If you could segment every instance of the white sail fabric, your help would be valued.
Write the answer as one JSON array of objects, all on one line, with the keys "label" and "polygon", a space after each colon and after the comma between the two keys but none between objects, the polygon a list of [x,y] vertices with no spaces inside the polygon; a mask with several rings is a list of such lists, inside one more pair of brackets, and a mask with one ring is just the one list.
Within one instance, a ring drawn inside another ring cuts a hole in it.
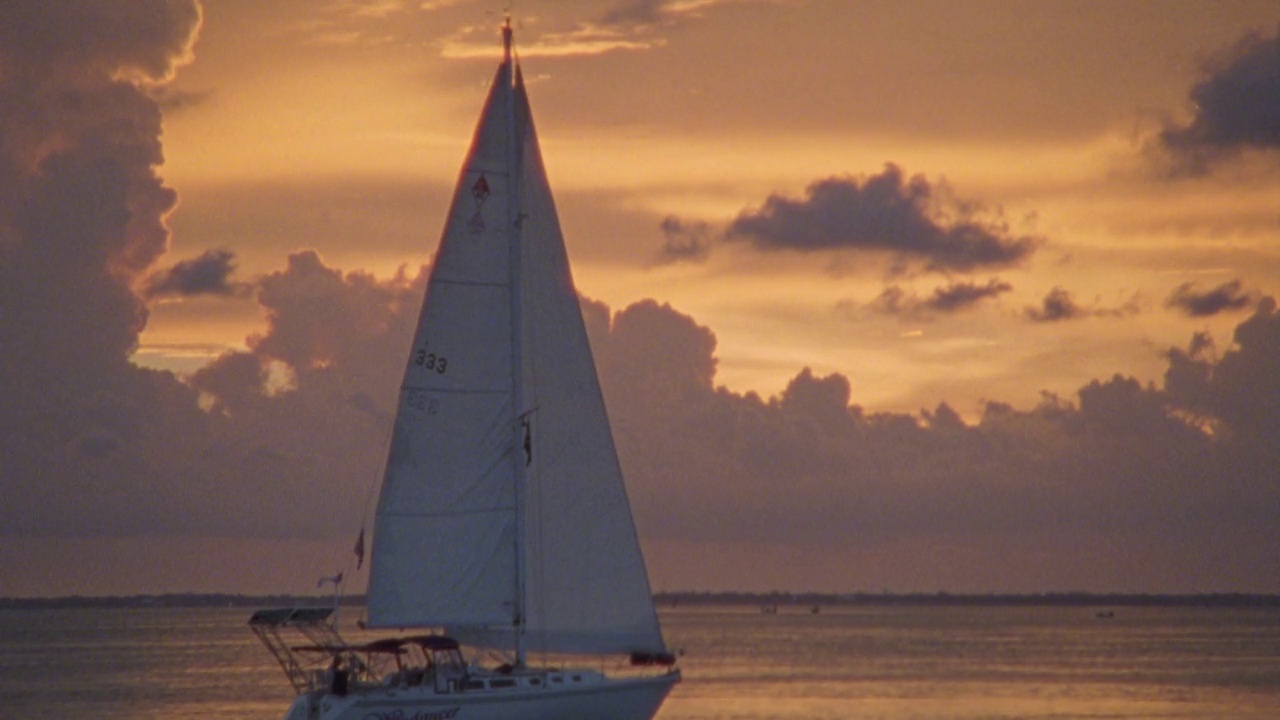
[{"label": "white sail fabric", "polygon": [[531,429],[531,459],[525,483],[526,610],[526,646],[531,650],[571,652],[659,652],[664,649],[653,607],[651,593],[569,264],[563,239],[520,72],[516,69],[516,120],[521,136],[519,203],[521,208],[523,320],[525,327],[524,379]]},{"label": "white sail fabric", "polygon": [[375,626],[445,626],[463,642],[510,648],[520,626],[526,651],[583,653],[662,652],[663,644],[567,256],[519,70],[502,63],[461,175],[428,289],[405,380],[377,518],[369,595],[369,618]]},{"label": "white sail fabric", "polygon": [[450,624],[510,623],[516,614],[512,434],[515,421],[511,305],[508,135],[510,131],[510,63],[504,63],[498,70],[457,185],[431,275],[406,370],[377,512],[368,597],[370,623],[382,627],[417,627]]}]

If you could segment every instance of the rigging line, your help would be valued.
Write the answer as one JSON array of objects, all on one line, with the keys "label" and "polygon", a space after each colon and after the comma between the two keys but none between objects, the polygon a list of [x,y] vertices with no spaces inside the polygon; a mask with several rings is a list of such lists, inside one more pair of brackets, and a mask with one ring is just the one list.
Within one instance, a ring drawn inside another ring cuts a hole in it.
[{"label": "rigging line", "polygon": [[[376,490],[381,480],[378,473],[379,468],[385,469],[390,452],[390,448],[395,432],[395,411],[393,411],[390,426],[383,435],[382,450],[378,457],[380,462],[375,465],[366,484],[366,495],[361,516],[361,529],[362,533],[369,524],[368,520],[376,513],[376,509],[373,505]],[[397,406],[401,400],[397,396]]]}]

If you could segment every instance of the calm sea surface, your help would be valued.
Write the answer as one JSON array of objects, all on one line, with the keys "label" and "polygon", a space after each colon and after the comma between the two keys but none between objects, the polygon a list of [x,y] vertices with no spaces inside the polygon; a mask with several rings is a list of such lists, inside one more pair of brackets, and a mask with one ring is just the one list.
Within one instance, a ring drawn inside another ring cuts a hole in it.
[{"label": "calm sea surface", "polygon": [[[686,651],[681,663],[684,677],[658,715],[661,720],[730,719],[753,720],[1085,718],[1089,719],[1280,719],[1280,611],[1269,609],[1119,608],[1113,618],[1099,619],[1092,608],[826,608],[814,615],[806,608],[783,608],[774,616],[751,608],[674,608],[661,611],[667,642]],[[277,665],[246,628],[247,610],[136,609],[106,610],[0,610],[0,718],[119,719],[174,718],[281,719],[292,693]],[[353,620],[357,611],[344,608],[345,620]]]}]

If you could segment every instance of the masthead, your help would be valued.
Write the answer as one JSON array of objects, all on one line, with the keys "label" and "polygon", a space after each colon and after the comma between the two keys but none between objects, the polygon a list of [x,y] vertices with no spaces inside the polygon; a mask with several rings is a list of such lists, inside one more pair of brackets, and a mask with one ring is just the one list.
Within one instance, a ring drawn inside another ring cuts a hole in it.
[{"label": "masthead", "polygon": [[511,57],[512,31],[510,15],[507,15],[502,29],[503,37],[503,59],[504,63],[510,61]]}]

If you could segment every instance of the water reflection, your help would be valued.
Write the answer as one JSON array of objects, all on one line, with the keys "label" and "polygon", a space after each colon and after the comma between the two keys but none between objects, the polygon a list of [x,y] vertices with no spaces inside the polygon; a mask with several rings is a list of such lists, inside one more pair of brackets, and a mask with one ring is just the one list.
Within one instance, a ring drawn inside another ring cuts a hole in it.
[{"label": "water reflection", "polygon": [[[1275,610],[1126,608],[1110,618],[1098,618],[1088,608],[824,608],[818,615],[805,608],[784,608],[767,616],[755,608],[681,608],[663,610],[663,625],[671,646],[687,650],[681,662],[685,677],[659,714],[660,720],[822,720],[853,717],[891,720],[1037,718],[1142,718],[1272,720],[1280,715],[1280,612]],[[247,630],[248,609],[200,610],[155,608],[142,610],[0,610],[0,717],[92,717],[99,720],[146,718],[280,720],[292,695],[280,669]],[[352,640],[378,636],[352,632]]]}]

